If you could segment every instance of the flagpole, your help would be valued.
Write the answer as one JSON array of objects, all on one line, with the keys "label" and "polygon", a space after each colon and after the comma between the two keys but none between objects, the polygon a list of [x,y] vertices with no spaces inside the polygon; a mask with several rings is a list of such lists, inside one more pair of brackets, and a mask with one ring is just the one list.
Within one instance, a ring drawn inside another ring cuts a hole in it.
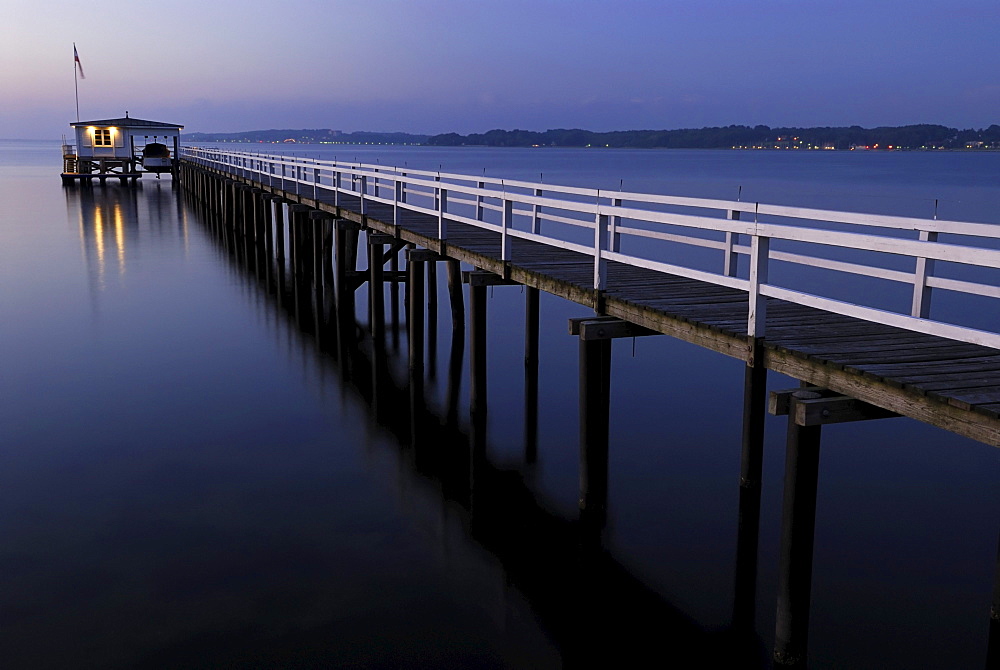
[{"label": "flagpole", "polygon": [[74,51],[74,60],[73,64],[74,72],[74,82],[77,122],[80,122],[79,104],[78,87],[79,73],[77,52],[74,41],[73,45]]}]

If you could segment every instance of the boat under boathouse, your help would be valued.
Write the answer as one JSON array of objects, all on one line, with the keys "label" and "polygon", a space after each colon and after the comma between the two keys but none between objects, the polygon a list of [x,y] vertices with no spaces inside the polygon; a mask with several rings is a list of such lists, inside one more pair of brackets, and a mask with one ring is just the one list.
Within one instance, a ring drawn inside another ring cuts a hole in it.
[{"label": "boat under boathouse", "polygon": [[69,124],[74,129],[76,142],[75,146],[63,143],[63,171],[61,176],[64,183],[72,183],[78,180],[87,184],[98,178],[102,183],[109,178],[134,181],[146,173],[176,173],[180,136],[182,125],[132,118],[126,113],[125,117],[90,121],[80,121]]}]

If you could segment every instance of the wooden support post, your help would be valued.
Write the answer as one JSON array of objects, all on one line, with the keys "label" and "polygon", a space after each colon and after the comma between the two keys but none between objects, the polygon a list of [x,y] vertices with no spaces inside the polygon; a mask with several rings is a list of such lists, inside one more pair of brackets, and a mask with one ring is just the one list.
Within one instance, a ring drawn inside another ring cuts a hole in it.
[{"label": "wooden support post", "polygon": [[279,271],[278,274],[279,278],[283,278],[285,269],[285,208],[283,200],[279,198],[274,198],[274,211],[275,233],[276,257]]},{"label": "wooden support post", "polygon": [[779,567],[774,657],[775,666],[783,668],[806,668],[817,489],[820,448],[821,426],[799,426],[791,416],[788,422]]},{"label": "wooden support post", "polygon": [[[407,329],[409,328],[409,309],[410,305],[409,296],[410,292],[409,281],[409,268],[408,267],[403,271],[407,278],[404,287],[403,301],[404,319],[405,320]],[[406,259],[408,265],[409,259],[408,255],[411,250],[416,251],[416,245],[412,243],[407,243],[405,249]]]},{"label": "wooden support post", "polygon": [[251,188],[249,191],[249,199],[251,206],[249,220],[250,218],[251,237],[252,243],[255,248],[262,248],[264,239],[262,230],[264,222],[263,209],[263,202],[264,192],[258,188]]},{"label": "wooden support post", "polygon": [[371,409],[372,415],[376,422],[382,422],[389,414],[392,408],[390,403],[384,398],[386,391],[392,387],[388,373],[388,359],[385,352],[382,340],[373,340],[371,355]]},{"label": "wooden support post", "polygon": [[369,294],[369,325],[373,340],[377,346],[382,344],[384,340],[385,326],[384,292],[384,264],[383,254],[387,236],[368,234]]},{"label": "wooden support post", "polygon": [[806,662],[814,533],[821,427],[826,424],[894,417],[898,415],[867,403],[820,388],[808,387],[771,392],[769,399],[769,412],[775,415],[788,415],[784,494],[774,657],[776,668],[804,668]]},{"label": "wooden support post", "polygon": [[303,276],[310,284],[314,284],[316,271],[315,265],[316,261],[315,229],[312,214],[314,210],[310,210],[302,215],[300,228],[301,242],[300,248],[301,252],[300,257],[303,268]]},{"label": "wooden support post", "polygon": [[255,243],[255,232],[254,228],[256,221],[255,212],[256,214],[254,189],[246,184],[241,188],[243,217],[242,226],[242,232],[245,238],[248,249],[252,248]]},{"label": "wooden support post", "polygon": [[324,286],[328,289],[326,293],[332,296],[334,285],[334,245],[333,232],[335,219],[332,215],[326,214],[322,221],[321,233],[322,235],[322,247],[321,251],[323,264],[322,271]]},{"label": "wooden support post", "polygon": [[264,191],[254,187],[251,191],[252,208],[252,239],[253,259],[255,275],[262,279],[266,282],[269,268],[268,258],[266,252],[266,225],[264,209],[266,204]]},{"label": "wooden support post", "polygon": [[243,192],[244,186],[237,182],[233,182],[231,186],[232,194],[232,213],[233,211],[232,227],[238,240],[242,235],[243,229],[242,225],[244,220],[243,211]]},{"label": "wooden support post", "polygon": [[359,225],[355,222],[344,219],[337,219],[334,224],[335,234],[335,289],[337,297],[337,307],[339,312],[342,305],[348,306],[353,316],[354,306],[354,287],[351,281],[354,275],[356,266]]},{"label": "wooden support post", "polygon": [[216,211],[217,210],[220,223],[224,220],[226,180],[220,177],[212,175],[213,187],[213,199]]},{"label": "wooden support post", "polygon": [[270,244],[269,237],[271,213],[270,208],[270,195],[260,189],[255,189],[255,241],[256,257],[258,261],[258,268],[262,269],[265,282],[267,282],[270,274],[270,256],[269,252]]},{"label": "wooden support post", "polygon": [[324,256],[325,240],[325,231],[331,216],[324,212],[313,210],[310,214],[310,230],[312,234],[311,246],[313,254],[312,264],[313,268],[313,287],[319,290],[323,289],[327,263]]},{"label": "wooden support post", "polygon": [[756,341],[751,356],[751,363],[746,366],[744,372],[744,383],[739,490],[739,510],[732,627],[740,636],[751,636],[755,634],[756,590],[758,566],[761,488],[764,441],[764,431],[767,396],[766,386],[767,370],[760,355],[760,342]]},{"label": "wooden support post", "polygon": [[273,211],[274,203],[274,197],[266,194],[262,198],[263,225],[264,231],[264,249],[266,258],[269,260],[274,257],[274,215]]},{"label": "wooden support post", "polygon": [[461,279],[461,269],[460,262],[454,259],[447,259],[447,279],[452,321],[452,328],[454,332],[464,331],[465,323],[465,315],[464,296]]},{"label": "wooden support post", "polygon": [[347,225],[346,244],[346,254],[347,270],[349,275],[356,273],[359,253],[360,235],[361,225],[354,222],[343,220],[343,225]]},{"label": "wooden support post", "polygon": [[289,207],[289,259],[292,277],[301,276],[304,271],[303,244],[303,231],[306,226],[307,217],[310,208],[300,204],[294,204]]},{"label": "wooden support post", "polygon": [[432,381],[436,379],[436,365],[438,318],[437,273],[437,263],[443,258],[427,263],[426,272],[427,333],[428,377]]},{"label": "wooden support post", "polygon": [[450,349],[448,372],[448,380],[446,392],[446,424],[453,427],[458,426],[458,408],[462,377],[462,370],[465,344],[463,335],[464,326],[458,330],[453,330]]},{"label": "wooden support post", "polygon": [[410,398],[411,440],[415,443],[423,436],[418,417],[422,414],[423,404],[424,370],[424,261],[420,259],[419,255],[412,252],[417,250],[408,250],[407,265],[409,275],[408,286],[408,358]]},{"label": "wooden support post", "polygon": [[341,291],[339,285],[335,290],[335,335],[337,339],[337,358],[340,364],[341,376],[345,383],[354,375],[354,362],[357,340],[356,317],[354,297],[355,293],[351,290]]},{"label": "wooden support post", "polygon": [[608,494],[608,455],[610,390],[611,340],[586,340],[581,337],[579,344],[580,486],[579,504],[582,522],[590,537],[597,537],[605,525]]},{"label": "wooden support post", "polygon": [[251,198],[250,187],[244,184],[239,184],[237,195],[239,202],[239,219],[237,223],[238,228],[240,256],[249,264],[250,259],[250,255],[252,248],[252,227],[253,207]]},{"label": "wooden support post", "polygon": [[304,320],[305,314],[304,306],[306,292],[304,288],[305,283],[304,268],[305,264],[303,236],[308,218],[308,207],[301,205],[294,205],[290,208],[289,225],[289,232],[291,275],[291,290],[292,308],[296,325],[303,331],[307,330],[307,325]]},{"label": "wooden support post", "polygon": [[470,286],[469,315],[470,385],[471,394],[470,401],[470,411],[474,417],[485,416],[487,409],[487,371],[486,338],[487,317],[486,286]]},{"label": "wooden support post", "polygon": [[222,180],[222,197],[224,205],[223,220],[223,227],[228,231],[234,230],[236,218],[236,197],[235,199],[236,186],[235,182],[230,179],[226,178]]},{"label": "wooden support post", "polygon": [[[390,285],[390,318],[393,325],[392,330],[392,343],[394,351],[398,351],[399,345],[400,312],[399,307],[399,282],[393,281]],[[390,260],[390,271],[394,277],[399,274],[399,250],[394,247]]]},{"label": "wooden support post", "polygon": [[539,355],[539,289],[527,286],[525,296],[525,313],[524,390],[525,414],[524,439],[525,445],[525,463],[534,464],[537,460],[538,423]]}]

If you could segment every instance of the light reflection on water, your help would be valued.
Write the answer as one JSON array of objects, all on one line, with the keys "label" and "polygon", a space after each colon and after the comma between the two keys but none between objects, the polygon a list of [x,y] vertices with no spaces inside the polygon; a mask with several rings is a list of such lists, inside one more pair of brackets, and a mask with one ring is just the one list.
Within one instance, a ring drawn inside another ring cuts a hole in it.
[{"label": "light reflection on water", "polygon": [[[1,153],[0,341],[7,351],[0,387],[4,466],[0,471],[0,640],[12,667],[251,667],[252,655],[377,666],[381,661],[428,667],[558,667],[557,641],[572,650],[571,611],[552,622],[552,592],[525,578],[513,558],[531,550],[495,533],[478,537],[463,506],[404,447],[371,419],[365,401],[313,341],[205,231],[200,218],[164,180],[129,188],[60,189],[57,153],[6,145]],[[982,667],[996,550],[997,452],[906,419],[826,428],[821,466],[810,646],[815,667]],[[664,337],[615,343],[608,550],[655,597],[659,613],[675,607],[699,629],[724,630],[731,616],[742,369],[738,363]],[[457,172],[483,163],[518,177],[617,184],[619,179],[715,197],[739,180],[766,195],[819,193],[813,204],[837,202],[856,187],[862,202],[923,212],[933,185],[956,218],[992,220],[999,155],[919,156],[838,157],[822,171],[802,168],[820,159],[723,152],[609,152],[592,161],[588,152],[405,149],[381,159],[445,163]],[[538,464],[523,464],[522,296],[516,287],[497,287],[490,298],[490,456],[500,480],[508,467],[538,499],[538,511],[571,521],[577,515],[576,342],[565,334],[566,318],[587,313],[556,298],[543,297]],[[769,418],[756,626],[766,649],[773,634],[783,436],[782,421]],[[442,314],[438,384],[427,393],[443,409],[451,338]],[[880,161],[864,186],[859,160]],[[462,417],[467,411],[468,379],[461,374]],[[772,375],[770,388],[795,385]],[[387,154],[357,147],[360,157]]]}]

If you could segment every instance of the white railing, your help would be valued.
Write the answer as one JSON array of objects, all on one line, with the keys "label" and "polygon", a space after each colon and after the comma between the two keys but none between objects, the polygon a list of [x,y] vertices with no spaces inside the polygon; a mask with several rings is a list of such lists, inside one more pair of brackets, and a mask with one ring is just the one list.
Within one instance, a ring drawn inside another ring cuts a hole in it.
[{"label": "white railing", "polygon": [[[492,230],[501,236],[501,260],[511,260],[511,238],[519,238],[578,252],[594,258],[593,289],[606,289],[608,260],[746,291],[749,305],[748,335],[763,338],[767,296],[857,318],[965,342],[1000,348],[1000,318],[986,330],[929,319],[931,288],[992,299],[1000,299],[1000,285],[983,280],[1000,278],[1000,225],[808,209],[756,203],[601,190],[375,165],[186,147],[181,154],[194,163],[224,170],[316,200],[321,192],[332,194],[336,205],[343,193],[360,198],[361,213],[366,215],[372,202],[391,206],[396,225],[403,211],[421,212],[437,219],[437,239],[447,240],[449,222],[454,221]],[[780,284],[770,267],[778,262],[906,285],[910,311],[862,305],[859,298],[848,300]],[[937,261],[971,271],[971,277],[962,278],[934,275]],[[691,258],[700,248],[722,253],[721,262],[714,271],[703,258]],[[837,258],[836,249],[847,250],[847,258]]]}]

